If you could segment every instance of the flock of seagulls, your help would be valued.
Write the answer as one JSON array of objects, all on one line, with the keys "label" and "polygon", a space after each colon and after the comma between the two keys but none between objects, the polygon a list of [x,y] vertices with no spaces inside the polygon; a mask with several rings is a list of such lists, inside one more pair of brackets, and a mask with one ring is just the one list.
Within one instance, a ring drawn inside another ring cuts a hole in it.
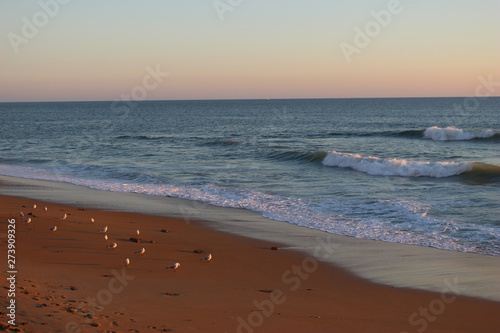
[{"label": "flock of seagulls", "polygon": [[[107,234],[108,229],[108,225],[99,230],[99,233],[104,233],[104,239],[106,242],[109,238]],[[175,271],[182,265],[177,262],[165,268],[167,269]],[[204,258],[199,260],[203,262],[208,262],[212,260],[212,254],[208,253]],[[106,246],[107,248],[111,249],[115,249],[119,246],[115,241]],[[142,255],[147,251],[144,247],[134,252],[135,254]],[[129,258],[126,258],[123,262],[124,267],[128,267],[131,262]],[[60,217],[60,220],[66,220],[69,214],[65,213]],[[58,226],[54,226],[48,229],[53,232],[58,230]],[[32,221],[31,216],[22,222],[27,224]],[[25,217],[25,214],[21,211],[19,214],[20,217]],[[31,207],[34,210],[38,206],[34,203]],[[136,236],[140,235],[140,230],[136,229]],[[90,222],[93,223],[95,222],[95,218],[90,218]],[[48,207],[46,206],[42,209],[46,212],[48,211]],[[32,213],[27,214],[32,216]]]}]

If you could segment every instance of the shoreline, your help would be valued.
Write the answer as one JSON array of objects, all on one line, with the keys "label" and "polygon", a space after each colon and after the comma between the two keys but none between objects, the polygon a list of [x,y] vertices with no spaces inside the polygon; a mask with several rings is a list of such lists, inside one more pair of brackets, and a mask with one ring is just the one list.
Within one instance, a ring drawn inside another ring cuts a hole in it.
[{"label": "shoreline", "polygon": [[317,245],[325,244],[336,249],[333,255],[320,259],[371,281],[395,287],[403,287],[440,292],[443,286],[443,281],[458,279],[465,288],[464,294],[500,302],[500,285],[497,278],[500,274],[500,257],[469,253],[455,252],[427,247],[362,239],[332,234],[287,223],[268,219],[257,213],[242,209],[218,207],[195,201],[133,193],[100,191],[77,185],[59,182],[0,176],[0,194],[27,197],[33,199],[103,210],[140,213],[155,216],[179,218],[187,222],[197,220],[202,220],[214,229],[250,238],[283,244],[286,248],[296,250],[314,257]]},{"label": "shoreline", "polygon": [[[415,332],[425,327],[427,332],[493,332],[500,324],[496,314],[500,308],[500,303],[463,296],[459,281],[445,281],[441,293],[391,287],[369,282],[342,269],[276,243],[248,238],[212,229],[208,223],[139,214],[100,210],[63,205],[20,197],[1,196],[2,229],[6,229],[7,219],[16,219],[16,243],[18,263],[17,286],[17,322],[22,332],[169,332],[275,332],[279,331],[298,332],[310,331],[317,332]],[[322,255],[335,253],[335,248],[324,243],[317,251]],[[31,223],[23,223],[18,210],[33,213]],[[140,229],[141,244],[130,241],[136,229]],[[107,242],[99,231],[105,225],[109,226]],[[210,262],[199,261],[208,251],[214,255]],[[164,269],[175,262],[182,263],[177,271]],[[116,249],[105,248],[111,240],[119,244]],[[143,256],[133,253],[142,246],[147,249]],[[121,263],[128,256],[131,262],[126,269]],[[193,253],[194,249],[205,249],[203,254]],[[55,232],[48,230],[53,224],[59,227]],[[68,214],[67,220],[61,220],[61,214]],[[37,203],[37,209],[28,208]],[[276,245],[280,250],[271,250]]]}]

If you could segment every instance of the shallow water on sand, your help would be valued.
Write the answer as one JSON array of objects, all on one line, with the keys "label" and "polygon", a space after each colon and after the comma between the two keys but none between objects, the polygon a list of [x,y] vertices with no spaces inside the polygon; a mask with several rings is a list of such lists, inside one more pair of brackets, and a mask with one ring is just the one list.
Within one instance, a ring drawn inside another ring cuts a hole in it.
[{"label": "shallow water on sand", "polygon": [[128,109],[117,109],[112,102],[0,103],[0,174],[13,176],[60,181],[103,190],[140,193],[189,199],[224,207],[245,208],[270,218],[333,233],[361,238],[428,246],[456,251],[500,255],[499,191],[500,187],[500,126],[498,114],[500,98],[481,99],[479,108],[467,111],[461,98],[443,98],[413,99],[371,99],[186,101],[141,102]]}]

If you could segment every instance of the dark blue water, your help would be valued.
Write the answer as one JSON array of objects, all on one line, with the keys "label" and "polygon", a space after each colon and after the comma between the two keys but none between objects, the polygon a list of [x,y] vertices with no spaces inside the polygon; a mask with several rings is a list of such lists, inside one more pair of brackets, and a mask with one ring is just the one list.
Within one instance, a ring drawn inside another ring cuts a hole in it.
[{"label": "dark blue water", "polygon": [[464,107],[464,99],[456,98],[411,99],[248,100],[220,101],[179,101],[135,102],[126,107],[107,102],[0,103],[0,174],[22,177],[62,181],[104,190],[134,192],[191,199],[226,207],[240,207],[259,212],[268,217],[339,234],[455,250],[500,255],[500,116],[500,98],[483,98],[473,110]]}]

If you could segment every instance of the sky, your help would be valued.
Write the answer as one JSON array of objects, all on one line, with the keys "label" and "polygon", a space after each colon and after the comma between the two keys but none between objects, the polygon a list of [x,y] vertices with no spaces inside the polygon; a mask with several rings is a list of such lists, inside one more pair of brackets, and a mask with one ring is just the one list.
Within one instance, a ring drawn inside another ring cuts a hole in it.
[{"label": "sky", "polygon": [[0,0],[0,102],[104,100],[145,100],[306,98],[411,97],[474,96],[485,79],[493,82],[485,92],[500,97],[500,72],[500,0],[355,0],[142,0]]}]

